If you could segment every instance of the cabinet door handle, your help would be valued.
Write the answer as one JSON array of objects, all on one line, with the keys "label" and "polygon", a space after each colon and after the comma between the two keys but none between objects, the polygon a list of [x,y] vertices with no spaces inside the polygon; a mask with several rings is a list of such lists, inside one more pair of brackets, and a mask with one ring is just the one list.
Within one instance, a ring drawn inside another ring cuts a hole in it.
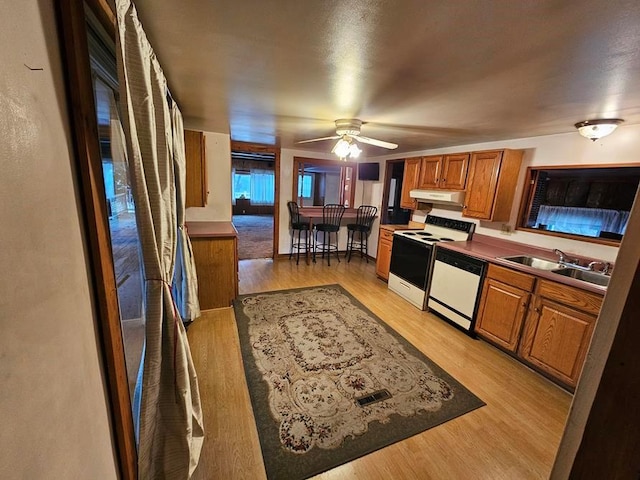
[{"label": "cabinet door handle", "polygon": [[444,178],[440,180],[443,182],[446,182],[446,179]]},{"label": "cabinet door handle", "polygon": [[522,305],[523,308],[526,308],[527,307],[527,303],[525,302],[523,302]]},{"label": "cabinet door handle", "polygon": [[534,310],[536,313],[540,313],[540,309],[537,307],[535,307]]}]

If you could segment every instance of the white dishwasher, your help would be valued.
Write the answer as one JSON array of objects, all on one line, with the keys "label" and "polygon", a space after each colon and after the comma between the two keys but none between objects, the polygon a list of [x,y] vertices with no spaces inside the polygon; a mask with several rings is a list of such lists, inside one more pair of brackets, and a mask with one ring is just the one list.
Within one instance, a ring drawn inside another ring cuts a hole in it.
[{"label": "white dishwasher", "polygon": [[464,331],[471,336],[475,336],[474,328],[482,283],[486,267],[486,262],[454,251],[442,248],[437,248],[432,273],[428,298],[428,308]]}]

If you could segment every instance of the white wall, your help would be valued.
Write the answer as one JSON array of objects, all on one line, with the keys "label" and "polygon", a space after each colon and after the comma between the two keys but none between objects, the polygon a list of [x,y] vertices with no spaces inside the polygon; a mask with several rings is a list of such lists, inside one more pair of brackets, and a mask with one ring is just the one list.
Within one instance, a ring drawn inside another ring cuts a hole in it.
[{"label": "white wall", "polygon": [[[596,164],[631,163],[639,161],[638,152],[640,148],[640,125],[631,125],[618,128],[613,134],[596,142],[585,139],[576,132],[572,133],[484,143],[415,152],[401,156],[388,156],[383,158],[402,158],[414,156],[505,148],[526,150],[521,170],[510,220],[508,224],[512,229],[512,233],[507,235],[501,231],[503,223],[477,222],[476,233],[499,237],[507,240],[534,245],[550,249],[557,248],[570,253],[614,262],[619,248],[515,230],[526,167],[572,164]],[[431,214],[471,220],[462,217],[460,208],[434,205]],[[424,221],[427,212],[416,211],[412,218],[417,221]]]},{"label": "white wall", "polygon": [[[4,2],[0,23],[0,56],[3,60],[0,73],[0,155],[2,170],[0,177],[0,220],[2,224],[2,248],[0,252],[0,380],[0,478],[114,479],[118,477],[115,461],[92,295],[79,202],[79,188],[76,182],[67,113],[53,2],[44,0],[37,2]],[[24,64],[43,70],[30,71]]]}]

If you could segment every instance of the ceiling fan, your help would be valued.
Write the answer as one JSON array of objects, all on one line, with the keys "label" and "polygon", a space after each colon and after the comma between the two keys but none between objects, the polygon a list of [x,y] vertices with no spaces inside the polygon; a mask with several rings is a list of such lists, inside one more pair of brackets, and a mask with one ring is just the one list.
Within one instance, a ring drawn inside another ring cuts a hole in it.
[{"label": "ceiling fan", "polygon": [[335,120],[336,130],[336,135],[327,137],[323,137],[295,142],[298,144],[310,143],[319,141],[340,139],[333,148],[332,152],[342,158],[350,157],[357,158],[361,151],[353,141],[371,145],[388,149],[396,149],[398,145],[393,143],[371,138],[360,135],[362,124],[361,119],[340,119]]}]

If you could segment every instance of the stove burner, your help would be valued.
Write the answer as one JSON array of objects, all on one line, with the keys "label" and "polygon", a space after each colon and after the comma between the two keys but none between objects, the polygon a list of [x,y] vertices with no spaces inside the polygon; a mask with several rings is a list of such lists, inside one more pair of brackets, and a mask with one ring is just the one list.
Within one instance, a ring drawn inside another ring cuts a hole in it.
[{"label": "stove burner", "polygon": [[413,236],[417,235],[417,233],[413,232],[404,232],[404,235],[408,235]]},{"label": "stove burner", "polygon": [[432,236],[432,234],[427,232],[419,232],[418,235],[428,237]]}]

